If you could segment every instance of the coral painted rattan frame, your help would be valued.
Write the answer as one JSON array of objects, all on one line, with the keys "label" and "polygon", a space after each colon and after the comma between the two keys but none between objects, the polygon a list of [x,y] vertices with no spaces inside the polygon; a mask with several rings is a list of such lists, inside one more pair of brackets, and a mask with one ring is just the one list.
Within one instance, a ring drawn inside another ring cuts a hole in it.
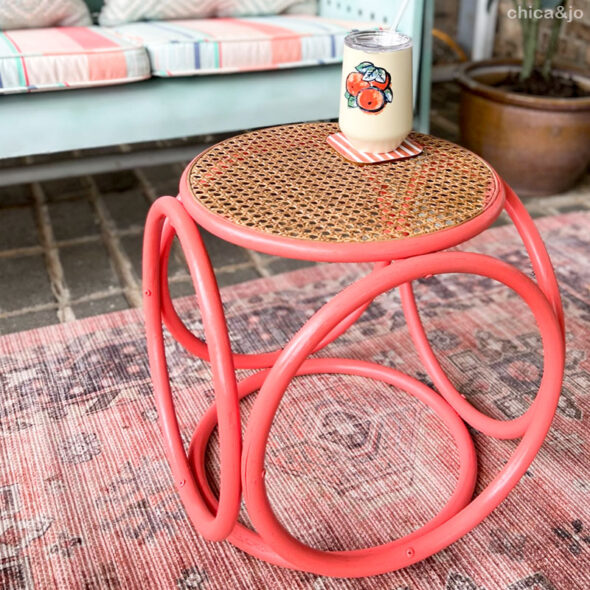
[{"label": "coral painted rattan frame", "polygon": [[[188,176],[197,159],[184,171],[179,198],[163,197],[156,201],[148,214],[144,239],[143,279],[148,351],[158,410],[168,460],[182,501],[195,528],[207,539],[219,541],[225,538],[248,553],[274,564],[327,576],[350,577],[368,576],[393,571],[417,562],[441,550],[471,530],[498,506],[522,477],[544,441],[558,403],[564,367],[564,319],[557,282],[546,249],[528,213],[513,191],[493,171],[494,193],[479,215],[455,226],[424,235],[395,240],[358,243],[310,241],[273,235],[234,223],[202,206],[190,191]],[[456,488],[441,511],[433,519],[409,535],[379,546],[353,551],[321,551],[302,544],[281,526],[270,505],[266,490],[264,464],[267,439],[276,412],[286,388],[295,375],[333,373],[357,375],[395,385],[429,406],[453,434],[461,463]],[[497,280],[515,291],[533,311],[543,342],[544,370],[538,394],[528,410],[517,419],[501,421],[476,410],[449,381],[428,342],[411,287],[413,280],[444,273],[470,273]],[[198,226],[238,245],[281,256],[336,262],[374,261],[374,270],[341,292],[314,314],[282,350],[261,354],[236,354],[232,352],[219,291]],[[438,392],[393,369],[366,362],[340,358],[308,358],[349,328],[378,295],[393,288],[400,288],[403,310],[413,342]],[[163,324],[189,352],[211,363],[215,401],[197,427],[187,456],[181,438],[170,387],[164,347]],[[506,263],[475,252],[442,252],[487,229],[503,209],[510,215],[530,257],[537,282]],[[203,321],[205,340],[198,339],[180,320],[171,301],[167,277],[170,246],[177,235],[189,267]],[[472,499],[477,473],[477,456],[465,423],[491,437],[521,440],[511,458],[484,490]],[[219,429],[221,474],[219,496],[213,494],[205,472],[205,450],[214,427]],[[242,442],[241,433],[240,399],[258,390]],[[255,531],[237,522],[242,497]],[[237,368],[260,369],[256,373],[238,383],[234,372]]]}]

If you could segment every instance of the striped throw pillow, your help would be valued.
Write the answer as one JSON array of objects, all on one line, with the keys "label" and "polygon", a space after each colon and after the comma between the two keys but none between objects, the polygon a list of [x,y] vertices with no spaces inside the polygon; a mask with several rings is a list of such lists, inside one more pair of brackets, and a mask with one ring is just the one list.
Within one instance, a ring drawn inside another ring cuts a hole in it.
[{"label": "striped throw pillow", "polygon": [[38,28],[58,26],[88,26],[92,24],[90,13],[83,0],[11,0],[7,2],[0,0],[0,30],[7,30],[29,28]]},{"label": "striped throw pillow", "polygon": [[165,20],[199,18],[257,16],[285,13],[308,14],[317,14],[317,0],[145,0],[141,2],[130,2],[126,0],[106,0],[99,17],[99,23],[104,26],[112,26],[144,20]]}]

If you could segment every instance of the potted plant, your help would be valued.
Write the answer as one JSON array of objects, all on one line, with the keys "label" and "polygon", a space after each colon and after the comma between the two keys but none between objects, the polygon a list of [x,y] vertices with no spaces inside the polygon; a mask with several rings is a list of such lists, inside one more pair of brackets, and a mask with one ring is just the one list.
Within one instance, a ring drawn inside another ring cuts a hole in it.
[{"label": "potted plant", "polygon": [[[514,13],[521,23],[523,46],[523,60],[490,60],[466,64],[459,73],[458,80],[461,87],[460,128],[463,144],[489,161],[506,181],[522,196],[545,195],[562,192],[571,187],[587,168],[590,161],[590,75],[578,70],[555,66],[553,62],[556,53],[561,25],[568,12],[567,1],[514,0]],[[551,31],[544,55],[539,55],[539,28],[543,19],[550,20]]]}]

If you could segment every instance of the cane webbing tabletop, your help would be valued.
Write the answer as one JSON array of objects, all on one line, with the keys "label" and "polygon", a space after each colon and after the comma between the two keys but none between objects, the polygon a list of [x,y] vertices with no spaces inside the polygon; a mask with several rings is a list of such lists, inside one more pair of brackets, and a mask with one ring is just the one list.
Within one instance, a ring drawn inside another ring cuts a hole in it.
[{"label": "cane webbing tabletop", "polygon": [[267,128],[229,138],[209,148],[194,161],[187,175],[190,192],[202,207],[234,224],[276,236],[324,242],[349,243],[382,241],[429,234],[461,224],[481,214],[499,193],[496,177],[488,165],[474,154],[450,142],[428,135],[413,133],[410,137],[424,146],[423,154],[407,159],[368,165],[355,164],[346,160],[326,143],[327,136],[339,130],[335,123],[310,123]]}]

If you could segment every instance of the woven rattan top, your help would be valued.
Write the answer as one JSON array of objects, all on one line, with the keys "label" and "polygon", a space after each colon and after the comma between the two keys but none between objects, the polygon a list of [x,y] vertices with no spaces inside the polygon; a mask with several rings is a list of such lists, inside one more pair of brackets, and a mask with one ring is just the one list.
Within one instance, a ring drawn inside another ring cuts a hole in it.
[{"label": "woven rattan top", "polygon": [[472,153],[450,142],[427,135],[415,133],[410,136],[425,147],[423,153],[410,159],[366,165],[351,164],[326,143],[327,136],[337,131],[337,125],[330,123],[313,123],[268,128],[239,135],[218,143],[197,157],[189,171],[188,180],[192,195],[203,207],[235,224],[275,236],[325,242],[364,242],[388,240],[428,234],[463,223],[481,214],[498,192],[496,179],[488,165]]}]

